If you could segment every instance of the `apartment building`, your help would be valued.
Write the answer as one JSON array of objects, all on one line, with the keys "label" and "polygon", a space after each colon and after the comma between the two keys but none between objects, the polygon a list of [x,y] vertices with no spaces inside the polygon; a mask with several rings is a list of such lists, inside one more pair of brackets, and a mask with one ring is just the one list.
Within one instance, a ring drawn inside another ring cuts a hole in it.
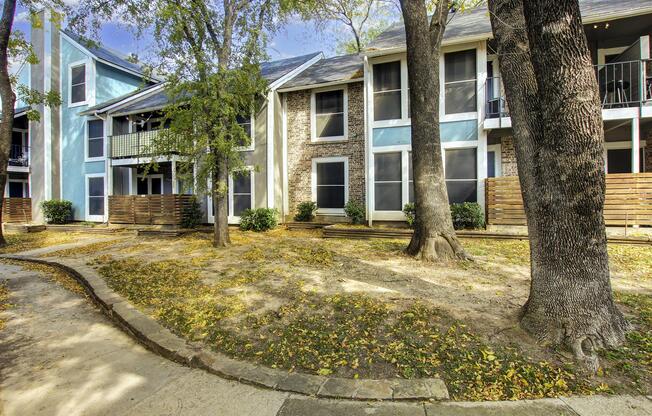
[{"label": "apartment building", "polygon": [[[320,52],[261,64],[262,75],[269,81],[269,91],[261,111],[239,120],[252,137],[251,147],[242,150],[248,174],[232,177],[229,188],[229,221],[236,224],[243,209],[254,207],[277,208],[284,220],[291,220],[298,202],[317,201],[319,221],[345,221],[343,207],[350,200],[365,206],[368,221],[404,221],[403,206],[413,200],[411,158],[411,124],[404,27],[398,23],[381,34],[362,54],[325,58]],[[184,156],[174,152],[158,156],[147,151],[151,139],[165,126],[161,124],[161,110],[169,102],[164,85],[155,79],[147,79],[139,67],[103,47],[86,48],[73,34],[46,27],[31,35],[42,59],[38,66],[22,68],[20,79],[44,90],[58,86],[65,103],[58,109],[40,108],[43,115],[41,123],[27,122],[20,102],[17,107],[10,180],[6,194],[10,199],[31,196],[35,222],[41,220],[37,202],[58,197],[73,201],[76,220],[114,222],[122,220],[125,208],[150,199],[164,212],[163,196],[175,203],[193,190],[192,184],[182,183],[177,176],[177,164]],[[441,75],[440,118],[445,175],[450,202],[477,202],[485,209],[488,178],[516,176],[512,129],[486,6],[454,14],[446,30],[440,62]],[[650,36],[652,32],[652,0],[584,0],[579,2],[602,101],[605,136],[605,174],[631,176],[643,172],[652,172],[652,62],[650,58]],[[205,222],[213,222],[212,203],[204,196]],[[142,166],[153,159],[158,162],[159,171],[145,173]],[[151,224],[152,217],[141,220]]]}]

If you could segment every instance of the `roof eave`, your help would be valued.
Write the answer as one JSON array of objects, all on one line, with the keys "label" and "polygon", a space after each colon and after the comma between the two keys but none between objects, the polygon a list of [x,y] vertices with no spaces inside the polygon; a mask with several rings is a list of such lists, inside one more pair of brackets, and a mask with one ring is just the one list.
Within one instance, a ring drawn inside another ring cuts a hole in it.
[{"label": "roof eave", "polygon": [[277,92],[282,93],[311,89],[322,88],[358,82],[363,82],[365,78],[354,78],[352,79],[344,80],[340,80],[322,83],[302,85],[293,87],[283,88],[279,88]]}]

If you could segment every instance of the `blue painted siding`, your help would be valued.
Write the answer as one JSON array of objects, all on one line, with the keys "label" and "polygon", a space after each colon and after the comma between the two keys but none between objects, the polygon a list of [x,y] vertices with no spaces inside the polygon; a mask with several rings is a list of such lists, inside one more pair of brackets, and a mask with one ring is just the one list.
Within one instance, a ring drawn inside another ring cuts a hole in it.
[{"label": "blue painted siding", "polygon": [[[74,220],[84,220],[86,211],[86,173],[105,173],[105,161],[85,162],[86,121],[93,118],[78,114],[94,104],[131,92],[141,85],[141,80],[136,77],[109,66],[99,63],[95,64],[95,74],[93,78],[92,60],[85,52],[62,36],[61,41],[61,93],[63,102],[61,110],[62,185],[62,198],[72,201],[74,209]],[[87,105],[69,107],[69,67],[71,63],[82,61],[87,59]],[[105,177],[105,189],[107,180]]]},{"label": "blue painted siding", "polygon": [[[478,132],[477,120],[465,120],[467,121],[445,122],[440,124],[441,142],[472,141],[477,140]],[[403,145],[411,145],[411,126],[398,126],[400,127],[373,128],[373,146],[377,147]]]},{"label": "blue painted siding", "polygon": [[[18,85],[22,85],[28,87],[32,86],[31,85],[30,72],[30,68],[29,64],[23,65],[18,74]],[[25,107],[26,103],[18,98],[16,101],[15,108]]]}]

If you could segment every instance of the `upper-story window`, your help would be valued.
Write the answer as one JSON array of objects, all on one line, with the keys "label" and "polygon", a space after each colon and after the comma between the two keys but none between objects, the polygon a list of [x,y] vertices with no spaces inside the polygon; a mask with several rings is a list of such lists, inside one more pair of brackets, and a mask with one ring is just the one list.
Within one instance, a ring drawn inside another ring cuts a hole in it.
[{"label": "upper-story window", "polygon": [[103,120],[89,120],[87,124],[87,152],[86,150],[87,159],[100,158],[104,158],[104,127]]},{"label": "upper-story window", "polygon": [[87,101],[86,96],[86,86],[87,78],[86,69],[86,65],[87,64],[83,63],[78,65],[72,65],[70,68],[70,104],[82,104]]},{"label": "upper-story window", "polygon": [[386,63],[374,64],[373,69],[374,108],[374,120],[377,121],[398,119],[402,119],[401,92],[401,65],[400,61],[395,61]]},{"label": "upper-story window", "polygon": [[445,103],[444,101],[445,114],[468,113],[477,111],[476,89],[476,49],[447,53],[444,56],[445,74],[444,72],[445,96]]},{"label": "upper-story window", "polygon": [[331,90],[314,92],[312,95],[312,124],[312,141],[333,140],[343,140],[347,138],[347,92],[346,88],[340,88]]},{"label": "upper-story window", "polygon": [[249,139],[247,143],[243,143],[243,145],[240,150],[254,150],[254,139],[253,126],[254,120],[252,116],[237,116],[236,119],[237,124],[242,127],[246,134]]}]

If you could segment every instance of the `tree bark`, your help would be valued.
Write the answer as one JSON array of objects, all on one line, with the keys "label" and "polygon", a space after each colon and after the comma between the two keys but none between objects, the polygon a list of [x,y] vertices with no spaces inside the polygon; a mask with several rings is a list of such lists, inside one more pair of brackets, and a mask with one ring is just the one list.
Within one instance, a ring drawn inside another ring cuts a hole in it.
[{"label": "tree bark", "polygon": [[14,118],[14,109],[16,97],[11,84],[8,65],[9,65],[8,46],[14,19],[16,4],[16,0],[5,0],[3,8],[2,17],[0,21],[0,99],[2,102],[2,119],[0,123],[0,247],[6,245],[2,229],[2,215],[4,192],[8,177],[8,163],[10,152],[11,140]]},{"label": "tree bark", "polygon": [[603,151],[604,137],[599,93],[582,24],[577,0],[542,1],[524,0],[489,0],[489,7],[494,34],[498,47],[499,63],[514,128],[516,157],[528,224],[531,256],[531,284],[529,298],[522,310],[521,326],[544,342],[565,345],[572,349],[579,361],[591,370],[596,371],[599,365],[595,350],[604,347],[615,347],[623,342],[628,325],[613,301],[610,280],[605,227],[603,214],[605,187]]},{"label": "tree bark", "polygon": [[425,3],[421,0],[401,0],[401,7],[405,22],[408,74],[410,88],[411,116],[411,136],[416,220],[414,234],[406,250],[408,254],[425,261],[441,261],[468,258],[457,238],[453,227],[443,168],[439,116],[439,68],[440,46],[448,15],[448,0],[442,0],[429,25]]},{"label": "tree bark", "polygon": [[212,184],[212,195],[214,211],[214,232],[213,245],[216,247],[225,247],[230,245],[230,239],[228,225],[228,167],[225,157],[215,153],[216,161],[216,165],[213,173]]}]

